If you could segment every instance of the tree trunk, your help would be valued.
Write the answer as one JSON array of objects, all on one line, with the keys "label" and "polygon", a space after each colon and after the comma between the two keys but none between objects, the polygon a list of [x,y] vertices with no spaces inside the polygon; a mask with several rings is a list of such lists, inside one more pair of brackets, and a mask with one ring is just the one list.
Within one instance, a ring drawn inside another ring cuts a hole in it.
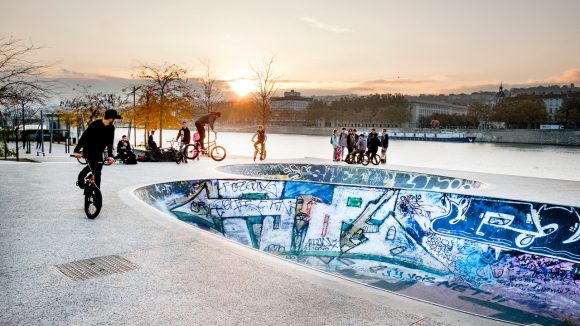
[{"label": "tree trunk", "polygon": [[19,139],[18,134],[18,129],[19,128],[15,129],[15,141],[16,157],[16,161],[19,161],[19,148],[18,137]]}]

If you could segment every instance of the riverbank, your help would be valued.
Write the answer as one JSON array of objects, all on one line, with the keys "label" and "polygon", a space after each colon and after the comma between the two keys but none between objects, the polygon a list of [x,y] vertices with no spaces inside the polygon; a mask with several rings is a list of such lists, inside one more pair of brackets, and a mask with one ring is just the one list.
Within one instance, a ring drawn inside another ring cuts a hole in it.
[{"label": "riverbank", "polygon": [[[490,143],[501,143],[543,145],[551,145],[580,146],[580,130],[550,130],[528,129],[511,129],[489,130],[460,129],[455,131],[464,133],[468,136],[477,136],[475,142]],[[320,136],[329,135],[333,127],[311,127],[289,126],[269,126],[267,131],[271,134],[290,134]],[[254,132],[254,126],[222,126],[219,130],[231,132]],[[434,132],[430,129],[396,129],[396,131],[407,132]],[[360,130],[366,130],[371,128],[357,128]]]}]

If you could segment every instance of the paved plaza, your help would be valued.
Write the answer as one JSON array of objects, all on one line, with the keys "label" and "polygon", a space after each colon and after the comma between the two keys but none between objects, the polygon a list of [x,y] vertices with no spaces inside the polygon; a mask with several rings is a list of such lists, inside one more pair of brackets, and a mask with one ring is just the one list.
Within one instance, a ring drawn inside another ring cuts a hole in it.
[{"label": "paved plaza", "polygon": [[[207,159],[180,165],[173,163],[141,163],[136,166],[117,164],[103,169],[103,185],[104,207],[97,219],[88,221],[83,212],[82,193],[74,184],[80,165],[59,149],[59,153],[44,157],[28,156],[41,163],[0,162],[0,325],[195,325],[199,324],[274,325],[495,325],[500,323],[389,293],[276,258],[187,225],[140,202],[130,193],[138,186],[164,181],[231,176],[214,170],[218,164],[250,163],[248,158],[233,157],[219,163]],[[413,168],[426,172],[435,172],[479,180],[488,184],[477,191],[484,195],[559,203],[580,206],[580,184],[573,182],[430,170]],[[135,264],[136,268],[125,272],[75,281],[63,274],[56,266],[75,261],[111,255],[117,255]]]}]

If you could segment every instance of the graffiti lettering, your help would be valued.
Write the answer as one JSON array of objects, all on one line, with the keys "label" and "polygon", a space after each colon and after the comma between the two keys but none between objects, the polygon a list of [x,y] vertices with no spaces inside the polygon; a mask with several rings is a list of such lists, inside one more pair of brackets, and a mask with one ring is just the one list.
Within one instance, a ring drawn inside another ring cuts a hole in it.
[{"label": "graffiti lettering", "polygon": [[330,251],[334,250],[338,248],[338,240],[327,237],[323,237],[319,238],[313,239],[308,239],[307,243],[304,245],[303,250],[312,251]]}]

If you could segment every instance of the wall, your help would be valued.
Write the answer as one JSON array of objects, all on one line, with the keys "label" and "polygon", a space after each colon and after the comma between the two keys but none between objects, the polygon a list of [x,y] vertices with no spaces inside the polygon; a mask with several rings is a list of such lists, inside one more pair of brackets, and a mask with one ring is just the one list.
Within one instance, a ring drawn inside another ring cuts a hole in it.
[{"label": "wall", "polygon": [[325,271],[346,277],[390,291],[466,311],[513,322],[549,325],[570,324],[580,320],[580,208],[545,204],[502,200],[426,190],[358,186],[298,181],[243,179],[195,180],[156,184],[136,189],[135,194],[144,201],[186,222],[262,251]]},{"label": "wall", "polygon": [[[458,132],[464,132],[468,136],[477,136],[476,142],[505,143],[530,144],[559,145],[580,146],[580,130],[550,130],[528,129],[507,129],[489,130],[468,129],[464,130],[458,130]],[[304,127],[290,126],[286,127],[282,126],[268,126],[268,133],[290,134],[313,135],[327,136],[331,134],[333,127]],[[255,126],[243,128],[224,127],[223,131],[242,131],[246,132],[254,130]],[[356,128],[360,131],[370,131],[370,128]],[[401,128],[396,131],[406,131]],[[412,132],[413,128],[408,130]]]},{"label": "wall", "polygon": [[462,190],[475,189],[481,187],[482,183],[478,181],[437,175],[384,169],[376,169],[351,166],[343,166],[314,164],[278,163],[280,164],[242,164],[219,166],[217,170],[232,174],[264,178],[288,180],[300,180],[338,184],[389,187],[408,189],[443,190]]}]

